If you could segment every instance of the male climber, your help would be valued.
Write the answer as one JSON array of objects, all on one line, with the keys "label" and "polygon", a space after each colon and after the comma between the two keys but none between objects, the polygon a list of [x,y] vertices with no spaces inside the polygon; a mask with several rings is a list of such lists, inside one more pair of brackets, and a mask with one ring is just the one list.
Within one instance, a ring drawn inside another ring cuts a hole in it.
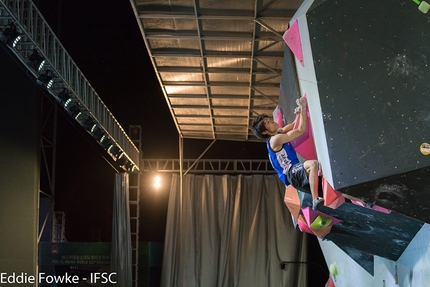
[{"label": "male climber", "polygon": [[257,116],[253,121],[252,125],[254,133],[259,139],[267,139],[266,141],[269,157],[273,167],[286,186],[290,184],[295,188],[304,191],[310,192],[312,196],[312,206],[313,210],[318,209],[324,203],[324,199],[319,197],[318,192],[318,187],[319,181],[318,177],[319,169],[319,162],[316,160],[307,160],[302,163],[298,159],[297,154],[292,145],[291,142],[305,133],[307,123],[306,108],[307,102],[303,97],[295,101],[298,106],[295,110],[295,114],[299,114],[300,120],[298,128],[294,129],[295,121],[282,128],[274,121],[265,114]]}]

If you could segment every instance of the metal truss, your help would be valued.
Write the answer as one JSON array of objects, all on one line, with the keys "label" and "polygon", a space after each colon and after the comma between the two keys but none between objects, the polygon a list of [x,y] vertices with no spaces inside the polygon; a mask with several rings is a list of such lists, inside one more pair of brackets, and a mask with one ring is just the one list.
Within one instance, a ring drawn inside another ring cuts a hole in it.
[{"label": "metal truss", "polygon": [[[81,124],[120,166],[129,171],[138,168],[139,151],[130,139],[118,122],[79,69],[53,32],[33,2],[29,0],[14,0],[10,1],[0,0],[0,29],[3,29],[12,23],[15,25],[17,32],[21,34],[21,39],[11,50],[28,70],[29,74],[33,76],[38,84],[48,92],[65,108],[69,115]],[[43,66],[35,65],[34,58],[41,58],[45,60]],[[46,86],[43,80],[52,76],[52,86]]]},{"label": "metal truss", "polygon": [[[202,159],[198,160],[194,159],[183,159],[182,162],[184,174],[190,173],[197,174],[274,174],[275,172],[272,167],[269,160],[251,160],[247,159],[243,160],[223,159]],[[180,173],[181,167],[181,161],[178,159],[141,159],[141,172],[148,172],[175,173]]]}]

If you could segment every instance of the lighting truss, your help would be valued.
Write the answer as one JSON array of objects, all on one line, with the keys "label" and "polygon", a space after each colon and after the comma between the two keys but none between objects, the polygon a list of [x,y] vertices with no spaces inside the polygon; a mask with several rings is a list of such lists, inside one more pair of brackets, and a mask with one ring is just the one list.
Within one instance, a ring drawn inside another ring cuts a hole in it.
[{"label": "lighting truss", "polygon": [[[269,160],[246,160],[224,159],[182,159],[183,169],[186,173],[199,174],[273,174],[277,173],[273,169]],[[143,159],[141,165],[141,170],[144,172],[152,172],[156,171],[162,173],[180,173],[181,160],[177,159]]]},{"label": "lighting truss", "polygon": [[[79,123],[100,144],[115,161],[126,171],[132,171],[139,168],[139,151],[124,130],[87,80],[64,48],[35,5],[31,0],[18,0],[12,1],[0,0],[0,26],[3,31],[1,35],[3,42],[7,43],[11,50],[34,77],[37,83],[58,101],[71,117]],[[15,41],[15,45],[11,44],[7,36],[13,32],[12,36],[20,37],[20,41]],[[87,125],[92,122],[90,129]]]}]

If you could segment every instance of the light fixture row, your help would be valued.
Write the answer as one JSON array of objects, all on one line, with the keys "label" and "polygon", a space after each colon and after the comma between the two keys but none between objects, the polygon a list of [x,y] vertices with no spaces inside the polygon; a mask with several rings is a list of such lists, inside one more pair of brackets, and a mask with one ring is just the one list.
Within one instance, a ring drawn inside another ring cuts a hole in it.
[{"label": "light fixture row", "polygon": [[76,97],[65,88],[55,96],[58,103],[67,111],[70,116],[80,123],[83,128],[88,132],[115,161],[117,165],[126,171],[130,172],[134,171],[136,167],[128,158],[125,153],[108,135],[97,121],[89,114]]},{"label": "light fixture row", "polygon": [[[57,94],[50,88],[53,88],[55,76],[54,71],[50,70],[44,57],[39,53],[37,49],[33,49],[32,53],[27,59],[27,63],[33,70],[37,76],[36,79],[36,84],[49,92],[74,120],[78,121],[81,125],[102,147],[114,160],[118,166],[128,172],[133,172],[136,168],[135,164],[128,158],[123,150],[116,144],[114,140],[109,137],[107,132],[97,122],[74,95],[66,88]],[[15,48],[21,38],[21,33],[18,32],[15,24],[12,22],[3,28],[0,34],[0,40],[10,47]]]}]

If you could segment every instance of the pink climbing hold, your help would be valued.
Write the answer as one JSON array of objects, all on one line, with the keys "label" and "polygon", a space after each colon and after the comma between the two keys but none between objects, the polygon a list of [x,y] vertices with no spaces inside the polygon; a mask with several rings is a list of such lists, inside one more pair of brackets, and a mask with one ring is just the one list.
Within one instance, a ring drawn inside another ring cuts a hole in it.
[{"label": "pink climbing hold", "polygon": [[284,33],[283,38],[286,43],[295,56],[303,67],[304,67],[304,62],[300,34],[298,26],[298,22],[299,21],[295,20],[288,30]]},{"label": "pink climbing hold", "polygon": [[[292,145],[298,154],[307,160],[312,160],[316,159],[316,153],[312,134],[312,130],[309,111],[308,105],[306,108],[307,122],[306,132],[302,135],[291,142]],[[294,129],[298,128],[300,121],[300,117],[297,117],[295,122]],[[303,96],[306,100],[307,99],[306,94]]]},{"label": "pink climbing hold", "polygon": [[327,181],[323,176],[321,181],[322,185],[323,192],[323,196],[325,200],[324,205],[335,209],[341,205],[345,202],[345,198],[343,197],[342,193],[335,190],[332,187]]},{"label": "pink climbing hold", "polygon": [[300,215],[299,216],[297,222],[300,230],[301,232],[305,232],[311,234],[313,234],[313,232],[311,228],[308,225],[306,221],[306,220],[302,214]]},{"label": "pink climbing hold", "polygon": [[285,121],[284,116],[280,107],[278,105],[273,112],[273,117],[274,121],[278,124],[280,128],[284,127],[286,125]]}]

